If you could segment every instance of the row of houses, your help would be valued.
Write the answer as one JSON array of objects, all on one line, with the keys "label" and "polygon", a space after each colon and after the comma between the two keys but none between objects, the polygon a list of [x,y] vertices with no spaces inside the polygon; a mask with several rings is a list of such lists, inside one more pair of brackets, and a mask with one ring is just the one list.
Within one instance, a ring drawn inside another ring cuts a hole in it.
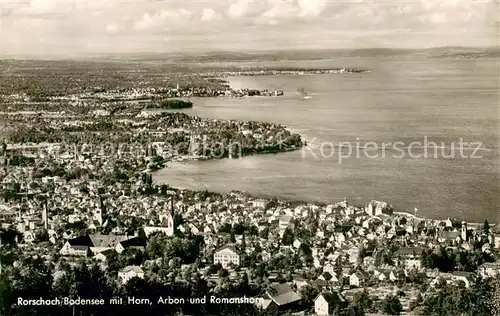
[{"label": "row of houses", "polygon": [[144,250],[146,245],[146,240],[137,236],[115,235],[103,235],[97,234],[95,235],[90,235],[73,238],[66,241],[60,251],[60,254],[64,256],[82,256],[86,257],[90,255],[95,256],[101,255],[107,251],[110,250],[120,253],[127,249],[133,249]]}]

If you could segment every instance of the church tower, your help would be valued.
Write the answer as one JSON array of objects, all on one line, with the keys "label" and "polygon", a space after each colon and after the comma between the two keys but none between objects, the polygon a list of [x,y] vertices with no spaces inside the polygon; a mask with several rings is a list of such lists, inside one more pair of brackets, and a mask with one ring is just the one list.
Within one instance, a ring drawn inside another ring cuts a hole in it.
[{"label": "church tower", "polygon": [[100,207],[103,213],[107,212],[106,211],[106,208],[103,197],[101,195],[100,197]]},{"label": "church tower", "polygon": [[374,216],[374,211],[372,203],[371,202],[369,203],[368,204],[366,208],[366,212],[367,212],[369,216]]},{"label": "church tower", "polygon": [[164,232],[169,236],[173,236],[175,232],[175,222],[174,218],[175,214],[174,207],[174,198],[172,195],[170,198],[170,212],[164,212],[161,214],[159,214],[159,218],[160,226],[168,228],[168,230]]},{"label": "church tower", "polygon": [[44,229],[47,230],[48,228],[48,205],[47,200],[44,200],[44,203],[42,213],[42,220],[44,225]]},{"label": "church tower", "polygon": [[103,224],[103,218],[102,211],[99,207],[94,213],[94,215],[93,220],[97,221],[102,227]]},{"label": "church tower", "polygon": [[174,198],[175,197],[171,196],[170,201],[170,214],[173,219],[175,214],[174,205]]},{"label": "church tower", "polygon": [[104,222],[104,219],[106,208],[103,197],[101,195],[100,198],[100,204],[96,211],[94,213],[93,220],[97,221],[98,222],[100,226],[102,226]]},{"label": "church tower", "polygon": [[461,237],[463,241],[467,241],[467,222],[463,221],[462,220],[461,227]]},{"label": "church tower", "polygon": [[170,211],[171,223],[170,223],[172,227],[172,232],[175,233],[176,229],[175,217],[174,200],[174,196],[171,196],[170,203]]}]

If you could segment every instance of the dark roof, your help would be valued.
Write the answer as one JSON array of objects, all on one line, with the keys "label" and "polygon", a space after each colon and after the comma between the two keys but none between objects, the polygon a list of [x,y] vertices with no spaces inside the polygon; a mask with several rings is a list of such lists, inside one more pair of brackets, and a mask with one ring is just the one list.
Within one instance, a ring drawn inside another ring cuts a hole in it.
[{"label": "dark roof", "polygon": [[131,238],[120,242],[120,243],[124,248],[129,247],[145,247],[146,245],[146,240],[142,239],[144,238],[137,237],[133,237]]},{"label": "dark roof", "polygon": [[467,279],[472,279],[472,276],[473,274],[469,272],[459,271],[454,271],[453,273],[452,271],[452,276],[459,277],[465,277]]},{"label": "dark roof", "polygon": [[228,244],[229,245],[225,245],[220,247],[215,250],[215,252],[218,252],[223,250],[228,249],[238,254],[239,254],[239,252],[235,246]]},{"label": "dark roof", "polygon": [[413,255],[420,256],[422,253],[424,249],[425,248],[419,247],[401,247],[403,248],[399,248],[396,253],[397,255],[408,256]]},{"label": "dark roof", "polygon": [[75,250],[83,250],[87,251],[89,248],[88,246],[80,245],[71,245],[71,248]]},{"label": "dark roof", "polygon": [[339,302],[342,303],[347,302],[345,297],[339,292],[338,291],[335,291],[331,292],[327,292],[321,293],[313,300],[315,301],[321,296],[323,296],[328,303],[331,304],[335,304]]},{"label": "dark roof", "polygon": [[68,242],[73,248],[76,246],[83,246],[90,247],[92,246],[92,242],[88,236],[81,236],[79,237],[73,238],[68,240]]},{"label": "dark roof", "polygon": [[[364,280],[366,277],[362,272],[358,271],[353,274],[356,275],[359,279]],[[351,276],[353,275],[352,273]]]},{"label": "dark roof", "polygon": [[271,285],[269,290],[266,292],[273,302],[280,306],[296,302],[302,299],[297,293],[293,291],[289,284],[284,283],[280,284]]},{"label": "dark roof", "polygon": [[326,280],[317,279],[312,281],[311,280],[311,284],[317,287],[324,287],[328,284]]},{"label": "dark roof", "polygon": [[127,266],[123,268],[120,272],[121,272],[128,273],[126,272],[134,271],[136,273],[144,273],[143,269],[141,267],[137,266]]},{"label": "dark roof", "polygon": [[488,262],[484,263],[480,266],[486,267],[490,267],[499,268],[500,266],[500,262]]},{"label": "dark roof", "polygon": [[440,231],[438,235],[440,237],[446,239],[453,240],[460,236],[460,233],[455,231]]},{"label": "dark roof", "polygon": [[89,237],[92,242],[92,246],[95,247],[108,247],[112,248],[116,247],[117,244],[128,239],[129,239],[129,237],[122,235],[104,235],[96,234],[94,235],[90,235]]},{"label": "dark roof", "polygon": [[101,252],[97,253],[105,256],[108,256],[116,252],[115,251],[114,249],[108,249],[106,250],[105,250]]}]

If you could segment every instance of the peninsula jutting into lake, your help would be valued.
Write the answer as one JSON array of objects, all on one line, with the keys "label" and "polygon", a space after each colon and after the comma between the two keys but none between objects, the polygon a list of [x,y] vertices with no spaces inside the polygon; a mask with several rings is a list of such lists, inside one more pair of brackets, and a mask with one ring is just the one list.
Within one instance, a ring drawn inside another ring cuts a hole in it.
[{"label": "peninsula jutting into lake", "polygon": [[370,70],[355,68],[347,68],[326,69],[302,68],[288,68],[270,69],[266,68],[258,69],[237,70],[209,73],[209,75],[218,76],[258,76],[281,75],[305,75],[322,74],[353,73],[351,74],[368,72]]},{"label": "peninsula jutting into lake", "polygon": [[193,103],[191,101],[187,101],[179,100],[173,99],[175,100],[166,100],[154,101],[146,105],[145,109],[180,109],[191,108],[193,107]]}]

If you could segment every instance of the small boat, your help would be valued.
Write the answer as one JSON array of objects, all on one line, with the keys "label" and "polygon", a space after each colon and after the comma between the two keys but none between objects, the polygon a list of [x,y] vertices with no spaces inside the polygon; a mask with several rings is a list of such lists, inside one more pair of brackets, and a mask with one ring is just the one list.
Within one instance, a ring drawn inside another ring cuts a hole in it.
[{"label": "small boat", "polygon": [[305,99],[311,99],[312,97],[308,95],[308,94],[305,90],[304,88],[301,88],[297,89],[298,92],[302,94],[304,100]]}]

